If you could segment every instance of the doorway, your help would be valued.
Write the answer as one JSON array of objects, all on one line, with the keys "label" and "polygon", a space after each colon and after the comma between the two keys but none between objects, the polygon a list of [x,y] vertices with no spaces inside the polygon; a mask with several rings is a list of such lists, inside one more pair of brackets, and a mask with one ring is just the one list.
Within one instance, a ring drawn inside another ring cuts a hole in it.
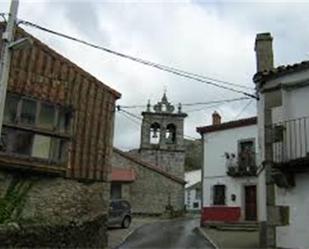
[{"label": "doorway", "polygon": [[248,221],[256,221],[257,219],[257,199],[256,186],[254,185],[250,185],[252,186],[245,186],[245,220]]}]

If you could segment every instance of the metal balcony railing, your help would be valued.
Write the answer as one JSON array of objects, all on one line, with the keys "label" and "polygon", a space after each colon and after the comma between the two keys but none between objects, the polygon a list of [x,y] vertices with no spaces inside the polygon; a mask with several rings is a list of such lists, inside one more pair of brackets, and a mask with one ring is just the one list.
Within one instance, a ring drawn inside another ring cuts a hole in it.
[{"label": "metal balcony railing", "polygon": [[253,152],[249,151],[245,151],[240,153],[239,153],[237,158],[232,154],[228,155],[226,160],[227,166],[227,174],[230,176],[236,177],[247,176],[256,176],[257,171],[256,158],[256,154]]},{"label": "metal balcony railing", "polygon": [[309,159],[309,117],[305,117],[303,118],[295,119],[281,122],[277,123],[272,126],[272,138],[273,160],[276,163],[286,163],[294,161],[298,161],[304,159]]}]

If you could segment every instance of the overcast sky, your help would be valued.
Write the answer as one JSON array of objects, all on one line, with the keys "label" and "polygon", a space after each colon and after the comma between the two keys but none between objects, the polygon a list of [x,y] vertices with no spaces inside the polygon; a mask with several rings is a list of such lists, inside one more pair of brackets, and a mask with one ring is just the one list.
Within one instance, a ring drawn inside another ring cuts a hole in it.
[{"label": "overcast sky", "polygon": [[[20,0],[18,17],[79,38],[137,57],[211,77],[253,87],[252,77],[255,72],[254,40],[257,32],[271,32],[274,40],[275,65],[290,64],[309,59],[309,2],[293,3],[278,1],[249,2],[245,3],[230,1],[90,1],[57,0],[34,1]],[[160,100],[165,88],[169,99],[173,104],[211,101],[230,98],[242,97],[242,95],[176,76],[90,48],[29,28],[25,29],[111,87],[122,93],[122,97],[117,103],[121,105],[146,105],[148,98],[153,105]],[[185,121],[185,135],[199,138],[195,130],[197,126],[208,125],[213,111],[217,109],[224,121],[256,115],[255,101],[243,100],[243,101],[205,108],[198,106],[184,108],[188,115]],[[130,119],[117,112],[116,117],[114,145],[124,150],[138,147],[140,138],[140,121]],[[8,12],[9,6],[8,1],[0,0],[0,12]],[[139,115],[143,109],[130,109],[129,111]]]}]

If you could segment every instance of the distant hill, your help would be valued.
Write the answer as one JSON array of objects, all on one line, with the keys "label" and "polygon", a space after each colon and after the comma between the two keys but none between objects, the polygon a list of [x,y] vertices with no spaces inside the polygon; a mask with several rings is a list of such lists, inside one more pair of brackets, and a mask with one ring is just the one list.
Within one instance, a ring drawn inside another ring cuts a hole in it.
[{"label": "distant hill", "polygon": [[184,139],[185,147],[186,151],[185,162],[185,171],[189,171],[199,169],[201,169],[202,163],[202,148],[201,139],[192,140]]}]

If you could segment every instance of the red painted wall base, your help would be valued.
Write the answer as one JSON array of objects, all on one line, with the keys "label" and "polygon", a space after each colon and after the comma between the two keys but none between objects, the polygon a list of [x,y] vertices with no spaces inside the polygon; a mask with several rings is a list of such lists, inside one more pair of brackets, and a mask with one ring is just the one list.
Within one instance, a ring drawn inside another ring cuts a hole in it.
[{"label": "red painted wall base", "polygon": [[241,208],[239,207],[234,207],[218,206],[215,206],[211,207],[204,207],[202,211],[202,224],[215,221],[222,222],[238,222],[240,219],[241,212]]}]

